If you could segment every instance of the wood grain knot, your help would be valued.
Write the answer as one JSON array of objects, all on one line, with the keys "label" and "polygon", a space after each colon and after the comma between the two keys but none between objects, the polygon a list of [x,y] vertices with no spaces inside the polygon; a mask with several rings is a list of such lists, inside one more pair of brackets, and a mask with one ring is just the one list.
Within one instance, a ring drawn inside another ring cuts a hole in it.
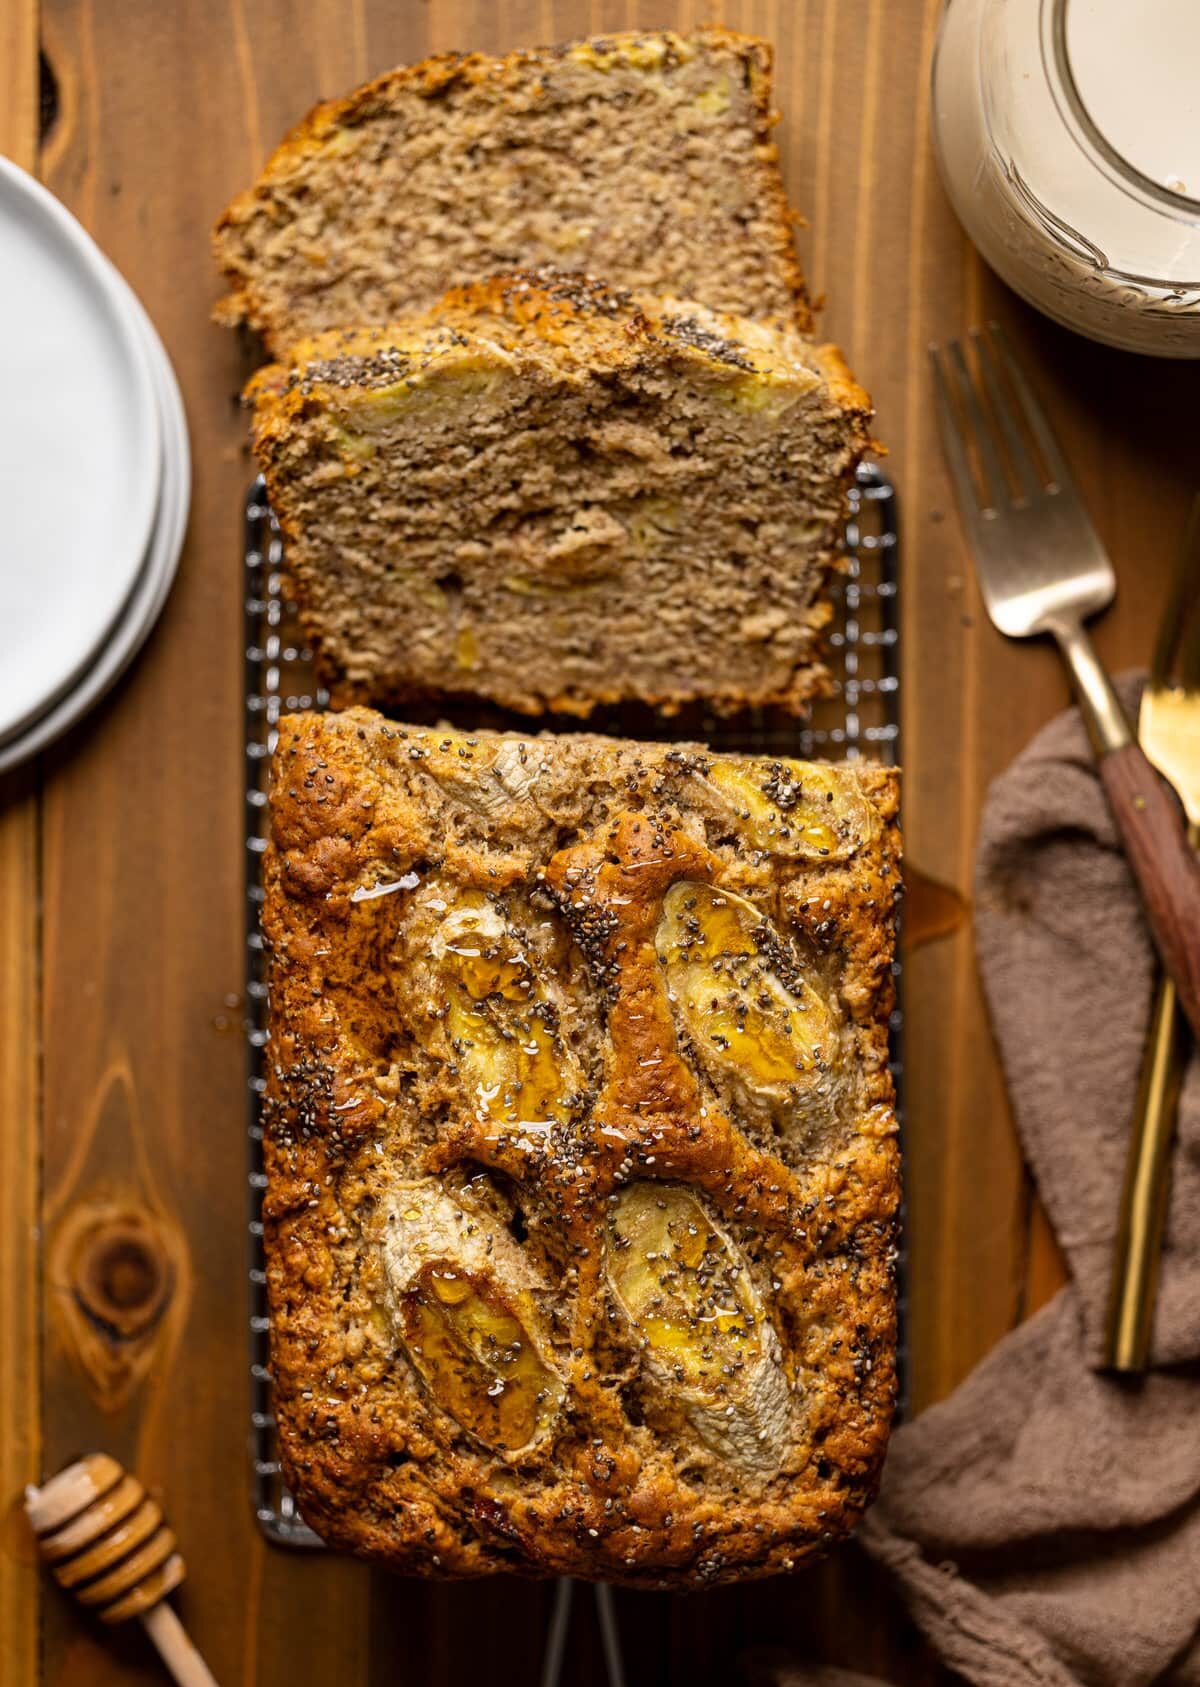
[{"label": "wood grain knot", "polygon": [[78,1239],[76,1254],[70,1268],[76,1298],[82,1310],[118,1340],[130,1340],[146,1332],[162,1315],[172,1288],[172,1266],[160,1236],[139,1215],[88,1226]]},{"label": "wood grain knot", "polygon": [[50,1247],[50,1278],[69,1351],[84,1373],[93,1397],[107,1410],[123,1404],[163,1343],[185,1262],[182,1239],[166,1221],[142,1205],[97,1198],[71,1208],[57,1228]]}]

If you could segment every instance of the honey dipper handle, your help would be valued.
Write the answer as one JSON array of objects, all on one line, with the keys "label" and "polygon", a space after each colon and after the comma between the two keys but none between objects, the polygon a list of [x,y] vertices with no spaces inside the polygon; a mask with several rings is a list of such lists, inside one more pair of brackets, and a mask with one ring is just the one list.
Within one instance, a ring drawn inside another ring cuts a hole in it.
[{"label": "honey dipper handle", "polygon": [[164,1600],[142,1616],[141,1621],[167,1667],[180,1687],[219,1687],[200,1654],[192,1642],[172,1607]]}]

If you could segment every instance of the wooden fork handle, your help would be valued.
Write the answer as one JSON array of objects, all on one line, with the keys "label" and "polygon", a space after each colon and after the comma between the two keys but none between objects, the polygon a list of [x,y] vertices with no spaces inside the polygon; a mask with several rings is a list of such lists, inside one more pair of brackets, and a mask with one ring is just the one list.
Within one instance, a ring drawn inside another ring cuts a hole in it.
[{"label": "wooden fork handle", "polygon": [[1165,969],[1175,984],[1180,1006],[1196,1037],[1200,1041],[1200,864],[1187,842],[1181,814],[1169,790],[1135,742],[1101,755],[1098,768],[1122,838],[1125,853],[1137,881],[1152,934]]}]

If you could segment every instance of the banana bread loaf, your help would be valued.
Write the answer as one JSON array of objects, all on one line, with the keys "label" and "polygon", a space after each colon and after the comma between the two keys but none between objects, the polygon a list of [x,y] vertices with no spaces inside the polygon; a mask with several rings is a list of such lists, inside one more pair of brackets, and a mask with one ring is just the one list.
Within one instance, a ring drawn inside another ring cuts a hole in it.
[{"label": "banana bread loaf", "polygon": [[520,266],[546,264],[591,273],[635,289],[690,298],[731,313],[809,321],[771,130],[770,47],[763,41],[712,28],[683,37],[671,33],[625,34],[495,58],[449,54],[383,76],[343,99],[317,107],[279,146],[256,185],[233,202],[217,225],[214,250],[232,290],[217,314],[260,329],[275,354],[296,338],[348,323],[384,323],[432,305],[449,287]]},{"label": "banana bread loaf", "polygon": [[838,553],[847,485],[865,444],[869,403],[832,347],[817,347],[795,330],[716,315],[691,302],[647,301],[579,277],[544,271],[514,274],[452,291],[431,313],[382,328],[330,332],[295,346],[289,363],[264,370],[253,382],[254,448],[286,540],[287,565],[334,702],[400,705],[427,694],[470,693],[527,713],[549,708],[585,715],[598,703],[635,699],[669,709],[701,696],[722,710],[771,701],[794,708],[823,686],[818,635],[830,612],[822,591]]},{"label": "banana bread loaf", "polygon": [[892,770],[713,754],[697,746],[411,729],[354,710],[283,719],[275,752],[264,922],[271,958],[265,1217],[276,1405],[285,1474],[308,1521],[330,1542],[412,1574],[559,1573],[653,1586],[693,1586],[792,1568],[848,1532],[874,1493],[894,1396],[893,1242],[899,1183],[887,1036],[898,853],[896,776]]}]

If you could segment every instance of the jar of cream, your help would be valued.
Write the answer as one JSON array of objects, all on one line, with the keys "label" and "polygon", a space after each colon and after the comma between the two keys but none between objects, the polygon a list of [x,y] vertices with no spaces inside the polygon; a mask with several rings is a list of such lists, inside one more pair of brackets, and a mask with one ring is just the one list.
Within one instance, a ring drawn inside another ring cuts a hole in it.
[{"label": "jar of cream", "polygon": [[1200,357],[1200,0],[950,0],[943,17],[932,72],[934,138],[943,179],[961,222],[987,262],[1028,301],[1070,328],[1117,347],[1169,357]]}]

